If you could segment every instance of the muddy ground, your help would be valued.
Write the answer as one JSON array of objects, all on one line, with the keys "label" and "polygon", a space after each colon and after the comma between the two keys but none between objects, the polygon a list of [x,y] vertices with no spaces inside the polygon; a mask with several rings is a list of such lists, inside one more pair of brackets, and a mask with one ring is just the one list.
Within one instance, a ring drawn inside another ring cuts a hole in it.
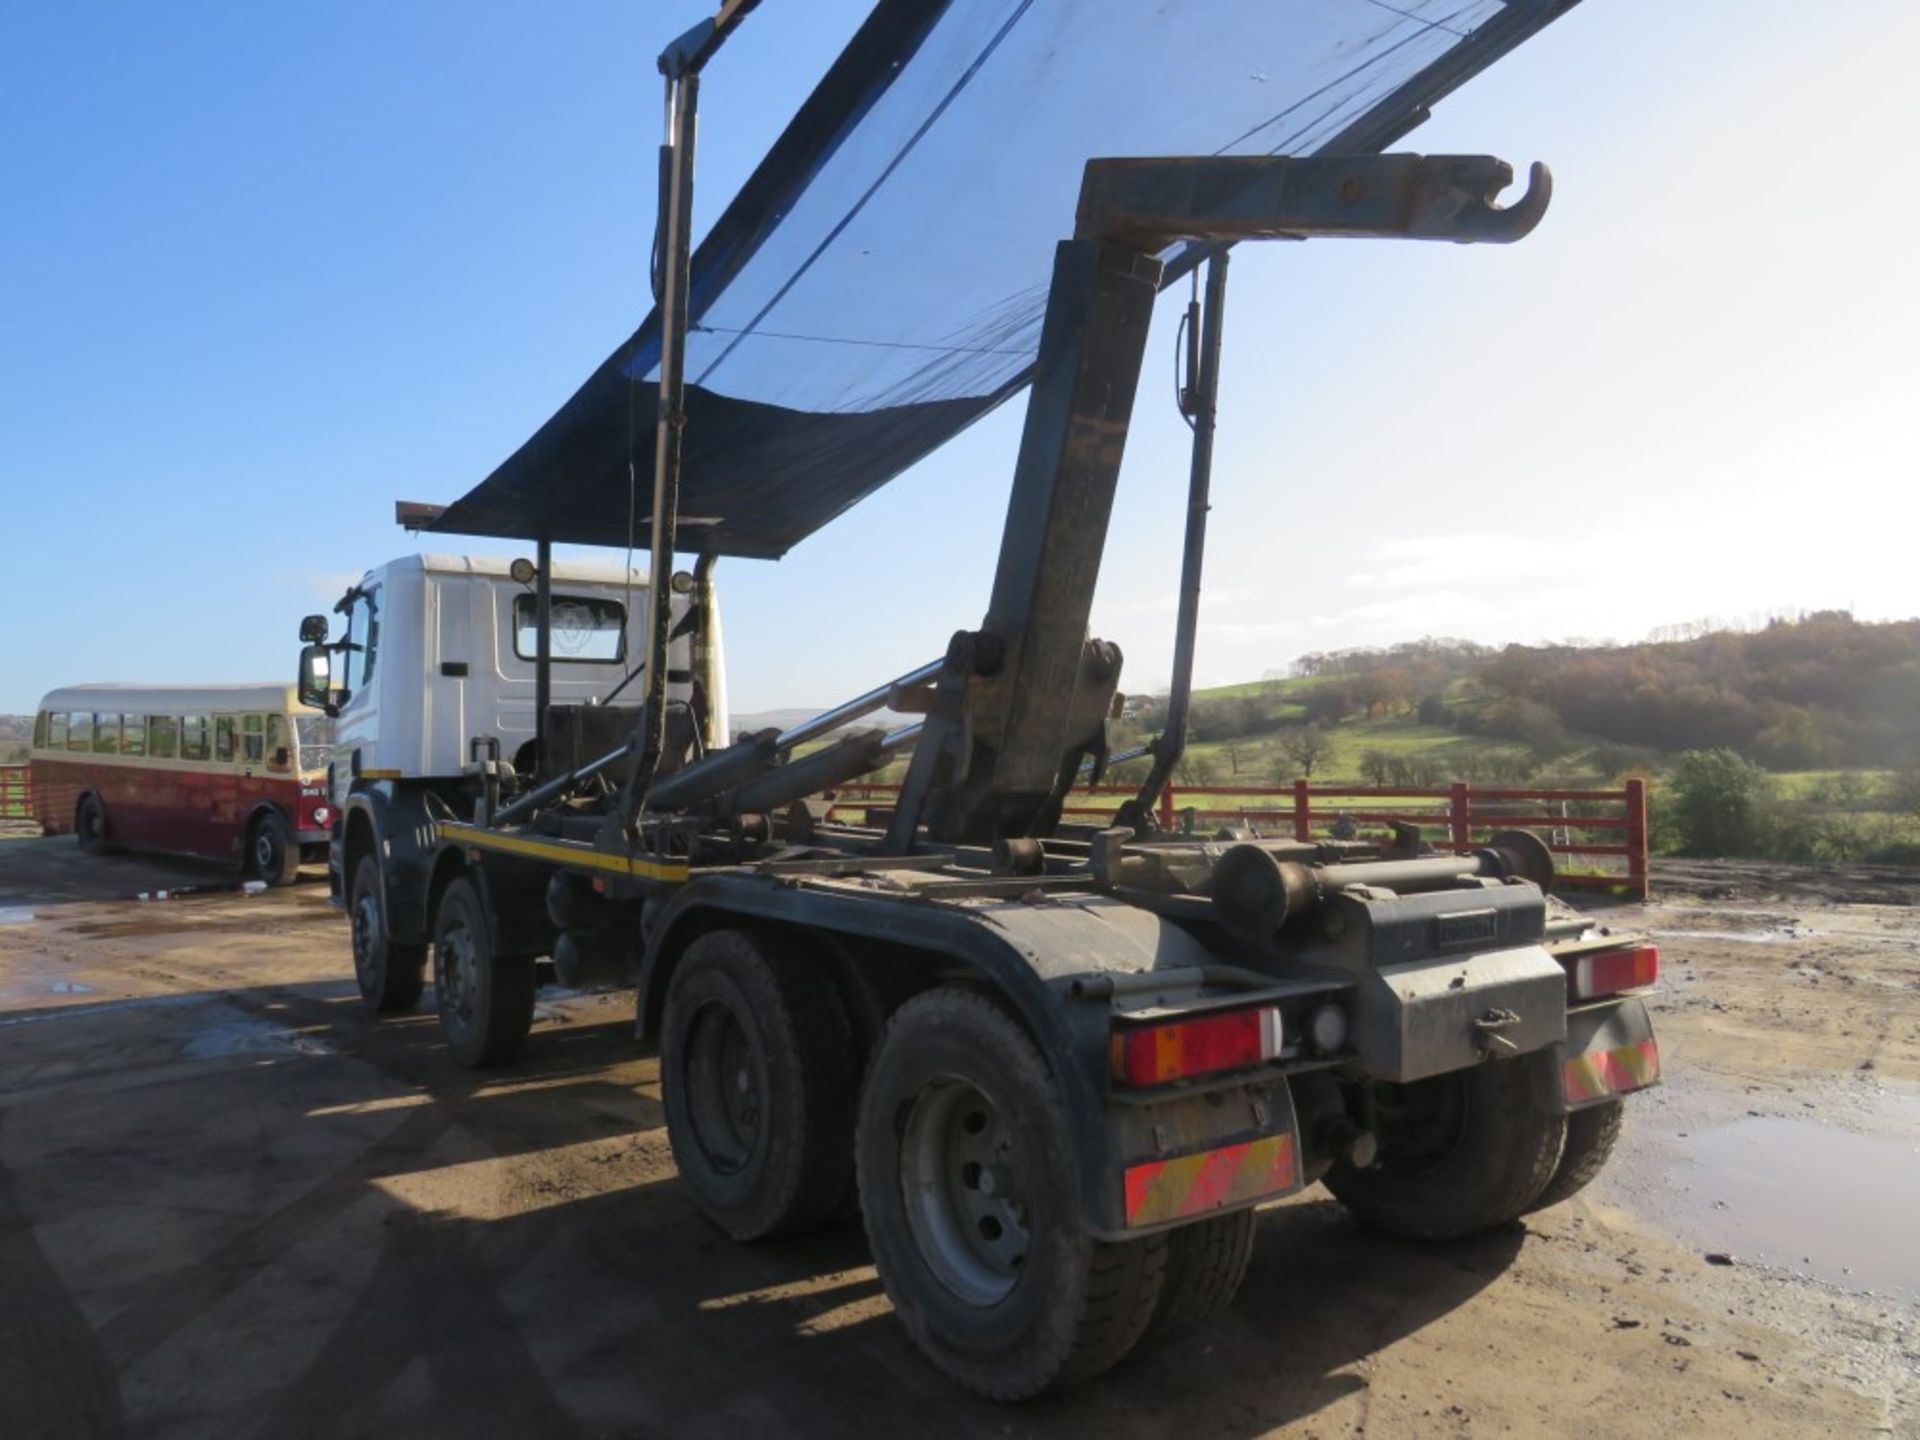
[{"label": "muddy ground", "polygon": [[429,1012],[376,1024],[353,994],[344,928],[317,883],[255,896],[224,889],[139,901],[136,892],[231,883],[219,872],[126,857],[84,862],[68,841],[0,840],[0,1436],[747,1434],[1241,1436],[1920,1434],[1920,879],[1893,873],[1699,865],[1658,874],[1660,901],[1608,911],[1609,923],[1654,929],[1667,962],[1656,1010],[1669,1084],[1636,1103],[1618,1160],[1590,1194],[1499,1236],[1429,1248],[1361,1232],[1319,1191],[1267,1210],[1249,1283],[1224,1322],[1071,1395],[1012,1409],[976,1402],[931,1371],[892,1322],[856,1224],[796,1242],[737,1247],[704,1224],[677,1183],[663,1131],[654,1058],[631,1038],[624,995],[545,1002],[525,1060],[510,1071],[472,1075],[447,1064]]}]

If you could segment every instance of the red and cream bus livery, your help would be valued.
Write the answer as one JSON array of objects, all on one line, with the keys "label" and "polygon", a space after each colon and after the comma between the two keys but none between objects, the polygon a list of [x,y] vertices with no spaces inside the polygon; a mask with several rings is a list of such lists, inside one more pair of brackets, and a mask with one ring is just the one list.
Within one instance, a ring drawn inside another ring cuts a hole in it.
[{"label": "red and cream bus livery", "polygon": [[299,703],[291,685],[267,684],[167,687],[98,684],[60,689],[46,696],[37,712],[30,759],[36,818],[46,834],[76,833],[83,848],[93,853],[125,847],[237,861],[246,873],[275,884],[291,883],[304,850],[323,855],[333,815],[324,777],[331,754],[331,721],[322,713]]}]

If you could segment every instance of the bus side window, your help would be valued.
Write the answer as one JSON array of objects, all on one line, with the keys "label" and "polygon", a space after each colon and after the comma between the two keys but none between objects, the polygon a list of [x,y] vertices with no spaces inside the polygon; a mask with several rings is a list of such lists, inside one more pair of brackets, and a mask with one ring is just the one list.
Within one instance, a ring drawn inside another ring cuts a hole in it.
[{"label": "bus side window", "polygon": [[220,715],[215,718],[215,746],[214,759],[220,763],[231,764],[237,759],[238,751],[236,739],[235,717],[228,715]]},{"label": "bus side window", "polygon": [[269,769],[280,771],[289,770],[291,763],[290,740],[286,716],[276,713],[267,715],[266,746],[268,754],[267,764]]},{"label": "bus side window", "polygon": [[148,718],[149,756],[153,758],[172,759],[176,754],[180,723],[176,717],[155,715]]},{"label": "bus side window", "polygon": [[68,716],[67,747],[69,751],[90,751],[92,747],[92,726],[93,717],[91,713],[75,712]]},{"label": "bus side window", "polygon": [[187,760],[206,761],[209,757],[208,719],[203,715],[190,715],[184,717],[181,723],[180,742],[180,758]]},{"label": "bus side window", "polygon": [[265,716],[258,714],[248,714],[242,717],[242,760],[246,765],[257,765],[263,763],[265,754],[264,743]]},{"label": "bus side window", "polygon": [[48,714],[48,727],[46,745],[48,749],[62,750],[66,748],[68,721],[66,712]]},{"label": "bus side window", "polygon": [[121,715],[122,727],[121,754],[133,756],[144,756],[146,752],[146,717],[141,714],[125,714]]},{"label": "bus side window", "polygon": [[120,751],[120,716],[116,713],[94,713],[93,718],[93,752],[103,754],[114,754]]},{"label": "bus side window", "polygon": [[41,711],[36,716],[34,732],[31,743],[34,749],[44,749],[48,747],[48,738],[50,726],[50,717],[49,712]]}]

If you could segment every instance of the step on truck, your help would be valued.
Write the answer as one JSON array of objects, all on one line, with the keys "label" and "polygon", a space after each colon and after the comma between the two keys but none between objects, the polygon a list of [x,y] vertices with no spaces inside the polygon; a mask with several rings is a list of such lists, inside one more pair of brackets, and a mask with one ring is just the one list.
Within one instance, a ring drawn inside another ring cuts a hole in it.
[{"label": "step on truck", "polygon": [[[1644,999],[1658,955],[1554,902],[1552,855],[1530,832],[1495,833],[1465,854],[1431,854],[1409,830],[1376,842],[1163,832],[1154,801],[1184,745],[1231,242],[1352,236],[1507,243],[1531,231],[1548,202],[1544,168],[1511,206],[1495,204],[1512,172],[1488,157],[1352,154],[1091,160],[1070,237],[1058,244],[987,614],[932,659],[801,725],[728,737],[715,723],[718,647],[712,549],[727,515],[676,520],[691,425],[684,369],[693,80],[726,27],[712,24],[669,51],[655,441],[647,535],[657,578],[678,550],[702,555],[686,581],[646,589],[631,687],[579,692],[551,631],[574,582],[554,566],[535,500],[492,494],[495,533],[536,539],[517,582],[531,589],[535,699],[446,713],[434,691],[432,733],[463,736],[457,774],[445,748],[385,764],[384,734],[463,662],[425,647],[432,607],[386,609],[375,663],[379,697],[378,738],[352,724],[369,631],[303,626],[302,687],[341,714],[342,794],[336,845],[363,993],[381,1011],[413,1003],[430,953],[439,1016],[453,1058],[472,1066],[508,1061],[526,1038],[542,958],[571,980],[633,983],[638,1033],[657,1042],[667,1129],[682,1181],[713,1224],[742,1242],[859,1217],[897,1317],[932,1363],[981,1395],[1014,1400],[1073,1383],[1204,1324],[1234,1298],[1255,1239],[1255,1208],[1320,1183],[1367,1226],[1438,1241],[1505,1225],[1588,1184],[1615,1144],[1624,1096],[1658,1081],[1658,1054]],[[1155,298],[1181,244],[1202,246],[1184,409],[1194,425],[1169,719],[1140,790],[1103,826],[1063,818],[1069,790],[1111,760],[1106,727],[1120,708],[1121,650],[1088,634],[1090,605]],[[902,756],[911,757],[895,804],[844,824],[821,796]],[[402,624],[411,636],[405,682],[388,669]],[[431,530],[437,511],[402,506],[407,523]]]}]

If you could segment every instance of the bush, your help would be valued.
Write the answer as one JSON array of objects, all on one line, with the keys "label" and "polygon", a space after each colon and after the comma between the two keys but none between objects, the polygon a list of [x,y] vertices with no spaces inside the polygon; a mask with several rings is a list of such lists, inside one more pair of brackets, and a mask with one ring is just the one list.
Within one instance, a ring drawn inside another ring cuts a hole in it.
[{"label": "bush", "polygon": [[1679,756],[1665,788],[1666,814],[1682,852],[1697,856],[1754,855],[1766,848],[1768,813],[1772,797],[1772,783],[1766,772],[1731,749],[1689,750]]}]

